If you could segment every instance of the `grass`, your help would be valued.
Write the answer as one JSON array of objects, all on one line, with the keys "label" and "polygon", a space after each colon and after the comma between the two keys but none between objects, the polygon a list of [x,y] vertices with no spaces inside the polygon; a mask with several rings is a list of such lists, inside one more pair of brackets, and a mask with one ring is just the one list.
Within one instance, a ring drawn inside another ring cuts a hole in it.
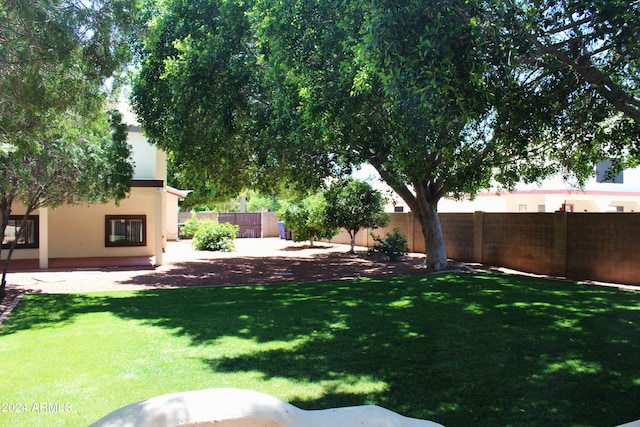
[{"label": "grass", "polygon": [[366,404],[380,405],[408,416],[433,420],[448,426],[613,426],[640,418],[640,293],[563,282],[498,274],[447,274],[421,277],[243,287],[209,288],[90,294],[26,296],[0,330],[0,357],[3,374],[0,425],[83,426],[126,404],[165,393],[213,387],[241,387],[266,392],[306,409]]}]

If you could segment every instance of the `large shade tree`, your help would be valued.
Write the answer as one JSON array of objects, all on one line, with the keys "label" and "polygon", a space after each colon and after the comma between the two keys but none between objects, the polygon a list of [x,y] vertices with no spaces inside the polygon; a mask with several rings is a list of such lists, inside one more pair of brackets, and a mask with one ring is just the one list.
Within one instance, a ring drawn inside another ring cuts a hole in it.
[{"label": "large shade tree", "polygon": [[[640,158],[640,51],[637,41],[640,37],[640,3],[621,0],[554,1],[542,0],[519,1],[496,2],[493,8],[494,19],[507,35],[503,46],[512,64],[534,84],[543,83],[555,88],[559,98],[564,100],[565,107],[548,127],[548,139],[570,141],[580,146],[580,154],[589,153],[593,156],[614,158],[614,167],[618,169],[637,164]],[[567,167],[580,170],[590,165],[583,163],[576,150],[556,153]],[[593,172],[591,168],[581,173]]]},{"label": "large shade tree", "polygon": [[[160,145],[183,156],[185,165],[224,186],[267,181],[275,175],[311,185],[328,175],[348,173],[351,166],[367,161],[377,169],[383,179],[404,199],[421,225],[425,236],[428,268],[441,269],[448,263],[438,216],[437,204],[444,195],[462,196],[497,183],[509,188],[520,180],[534,181],[556,172],[582,180],[591,173],[593,164],[609,154],[620,154],[638,134],[635,120],[600,92],[598,85],[539,46],[550,21],[537,18],[558,12],[570,19],[578,19],[571,2],[558,6],[540,1],[506,2],[463,0],[425,2],[417,0],[398,2],[390,0],[340,2],[278,1],[173,0],[162,3],[144,44],[142,66],[134,87],[134,105],[151,137]],[[594,27],[614,26],[622,10],[637,28],[637,4],[604,11],[604,3],[594,0],[582,12],[593,16]],[[610,78],[633,92],[635,74],[610,66]],[[619,45],[611,45],[612,52],[630,50],[626,57],[634,71],[633,43],[621,36]],[[588,47],[599,51],[610,36],[593,34]],[[537,37],[537,45],[524,37]]]},{"label": "large shade tree", "polygon": [[[54,122],[49,122],[49,132],[36,141],[37,146],[31,149],[20,148],[7,154],[0,166],[0,211],[1,227],[4,236],[9,222],[13,220],[12,237],[2,244],[9,244],[0,283],[0,295],[4,295],[7,271],[13,252],[26,229],[24,225],[35,210],[46,207],[56,207],[64,203],[73,204],[83,202],[96,203],[122,199],[128,194],[133,174],[133,165],[129,162],[130,148],[127,142],[126,124],[121,123],[121,114],[114,111],[110,118],[105,114],[95,117],[66,114]],[[21,204],[21,219],[10,220],[15,201]]]},{"label": "large shade tree", "polygon": [[3,0],[0,5],[0,145],[20,147],[34,144],[37,135],[46,129],[50,120],[56,121],[56,116],[70,108],[89,114],[102,107],[106,79],[123,74],[132,57],[130,46],[137,24],[138,0],[97,0],[88,2],[81,0]]},{"label": "large shade tree", "polygon": [[[129,155],[125,129],[114,124],[117,136],[110,135],[108,114],[106,110],[107,95],[132,58],[130,46],[137,24],[138,0],[3,0],[0,4],[0,156],[1,164],[0,187],[0,215],[3,237],[15,201],[20,200],[28,213],[40,207],[56,206],[65,201],[100,200],[123,197],[131,181],[132,167],[128,162]],[[4,272],[1,285],[4,291]]]},{"label": "large shade tree", "polygon": [[518,61],[550,71],[562,69],[574,74],[575,80],[591,90],[592,102],[605,101],[613,108],[636,122],[640,122],[640,47],[637,42],[640,35],[640,4],[636,1],[614,0],[561,1],[539,0],[530,0],[522,2],[506,1],[498,8],[501,22],[513,35],[518,44]]}]

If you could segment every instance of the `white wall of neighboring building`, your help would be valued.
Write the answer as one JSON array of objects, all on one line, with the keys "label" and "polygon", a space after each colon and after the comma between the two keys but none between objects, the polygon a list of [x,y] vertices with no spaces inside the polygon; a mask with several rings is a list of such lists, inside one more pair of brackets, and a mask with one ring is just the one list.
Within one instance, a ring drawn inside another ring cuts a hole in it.
[{"label": "white wall of neighboring building", "polygon": [[474,202],[458,202],[447,200],[442,200],[438,209],[442,212],[478,211],[495,212],[553,212],[562,209],[564,204],[572,212],[640,212],[640,167],[625,170],[621,175],[622,183],[600,182],[594,177],[590,179],[580,188],[574,183],[568,182],[559,177],[555,177],[545,180],[538,184],[519,184],[513,192],[505,193],[486,191],[479,194]]},{"label": "white wall of neighboring building", "polygon": [[[472,212],[476,211],[493,212],[554,212],[560,210],[565,205],[574,212],[640,212],[640,167],[623,171],[621,183],[600,182],[594,177],[588,180],[582,188],[564,180],[560,177],[556,177],[545,180],[538,184],[519,184],[513,192],[482,191],[472,200],[456,200],[444,198],[439,202],[438,208],[439,212]],[[368,165],[364,165],[352,175],[356,178],[369,182],[373,187],[387,194],[390,189],[380,178],[374,168]],[[393,213],[395,206],[403,206],[405,212],[410,211],[403,200],[394,194],[386,210]]]},{"label": "white wall of neighboring building", "polygon": [[122,121],[129,126],[128,133],[128,142],[132,148],[131,158],[134,164],[134,179],[141,180],[162,180],[166,183],[167,176],[166,167],[166,163],[167,159],[164,151],[149,143],[146,136],[142,132],[139,122],[136,116],[127,103],[124,101],[117,106],[123,116]]},{"label": "white wall of neighboring building", "polygon": [[145,136],[140,132],[129,130],[128,141],[132,148],[132,159],[134,163],[134,179],[163,179],[162,177],[158,177],[158,170],[157,148],[149,144]]},{"label": "white wall of neighboring building", "polygon": [[[593,191],[626,192],[640,192],[640,167],[629,169],[622,172],[623,183],[617,183],[598,182],[595,176],[586,181],[582,190],[586,192]],[[519,184],[515,190],[532,190],[545,189],[564,190],[570,192],[575,192],[579,190],[578,186],[569,182],[564,181],[560,176],[541,181],[541,184]]]}]

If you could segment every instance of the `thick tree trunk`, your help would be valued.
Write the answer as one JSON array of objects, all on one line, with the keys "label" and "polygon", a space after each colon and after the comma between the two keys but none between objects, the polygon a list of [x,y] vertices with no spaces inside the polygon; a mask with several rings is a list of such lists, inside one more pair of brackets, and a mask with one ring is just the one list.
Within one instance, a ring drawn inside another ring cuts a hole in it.
[{"label": "thick tree trunk", "polygon": [[436,181],[414,181],[413,185],[415,189],[416,195],[415,194],[417,208],[413,211],[421,225],[425,242],[425,246],[427,258],[426,263],[428,269],[436,271],[441,270],[446,268],[448,264],[445,245],[437,208],[437,205],[443,193],[442,185]]},{"label": "thick tree trunk", "polygon": [[[11,212],[11,209],[14,197],[13,195],[8,195],[4,194],[0,199],[0,222],[1,234],[0,243],[4,240],[4,236]],[[3,265],[2,274],[0,278],[0,300],[5,297],[6,283],[6,277],[10,260],[11,254],[11,250]],[[2,248],[0,244],[0,256],[2,253]]]},{"label": "thick tree trunk", "polygon": [[[6,290],[6,278],[8,273],[8,269],[11,258],[16,248],[20,236],[23,231],[23,227],[21,227],[11,244],[4,263],[0,280],[0,300],[4,297]],[[2,215],[2,238],[0,242],[4,239],[4,236],[11,212],[11,207],[13,200],[13,196],[10,199],[4,198],[0,201],[0,215]],[[26,222],[29,216],[35,209],[34,204],[28,204],[25,213],[23,217],[22,224]],[[0,254],[2,252],[0,246]]]},{"label": "thick tree trunk", "polygon": [[426,264],[428,269],[436,271],[444,269],[448,266],[448,261],[444,239],[440,222],[436,206],[429,204],[427,210],[414,213],[421,225],[422,231],[425,241],[426,253],[427,257]]},{"label": "thick tree trunk", "polygon": [[437,204],[444,194],[444,187],[442,182],[436,179],[426,180],[416,180],[411,183],[415,191],[411,191],[404,181],[396,175],[386,169],[376,157],[371,157],[370,162],[389,186],[406,202],[421,226],[425,241],[426,266],[430,270],[438,271],[444,269],[449,265],[442,231],[437,209]]}]

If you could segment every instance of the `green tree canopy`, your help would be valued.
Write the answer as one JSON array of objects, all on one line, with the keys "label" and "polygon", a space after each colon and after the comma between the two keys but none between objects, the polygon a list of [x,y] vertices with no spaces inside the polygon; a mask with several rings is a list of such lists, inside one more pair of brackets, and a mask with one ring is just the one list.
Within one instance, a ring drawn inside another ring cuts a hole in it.
[{"label": "green tree canopy", "polygon": [[384,213],[385,201],[380,192],[374,189],[366,182],[353,179],[348,179],[333,183],[323,194],[327,203],[326,213],[328,223],[338,228],[346,229],[351,239],[351,247],[350,252],[354,253],[356,235],[361,229],[382,227],[388,224],[389,216]]},{"label": "green tree canopy", "polygon": [[640,57],[637,41],[640,36],[640,6],[637,2],[620,0],[555,1],[545,0],[529,0],[521,2],[510,2],[496,8],[500,21],[512,34],[515,60],[528,67],[542,68],[550,75],[560,76],[564,73],[573,74],[574,90],[580,89],[595,103],[607,102],[610,108],[619,112],[629,119],[640,122],[640,74],[638,69]]},{"label": "green tree canopy", "polygon": [[281,206],[281,203],[278,197],[269,195],[265,195],[258,193],[254,192],[250,192],[247,196],[248,200],[246,206],[247,212],[261,212],[259,211],[275,212],[279,210]]},{"label": "green tree canopy", "polygon": [[138,0],[100,0],[88,2],[80,0],[3,0],[0,4],[0,91],[0,145],[20,147],[31,145],[42,130],[69,108],[88,114],[103,107],[105,82],[107,78],[120,74],[132,58],[130,46],[138,15]]},{"label": "green tree canopy", "polygon": [[593,173],[592,162],[611,157],[617,169],[637,164],[640,159],[640,56],[637,41],[640,36],[640,3],[621,0],[602,1],[598,0],[572,1],[527,0],[520,2],[494,2],[489,18],[505,35],[502,39],[502,47],[519,76],[531,86],[551,94],[542,104],[536,104],[536,108],[555,108],[555,114],[547,119],[545,130],[546,141],[559,142],[559,149],[552,153],[562,166],[582,178]]},{"label": "green tree canopy", "polygon": [[[28,214],[35,209],[79,200],[100,201],[112,198],[122,198],[128,192],[132,174],[126,137],[126,126],[119,124],[120,118],[113,118],[113,136],[109,134],[108,114],[105,109],[109,86],[114,87],[117,80],[109,80],[123,73],[132,58],[130,46],[137,24],[138,0],[2,0],[0,4],[0,155],[0,211],[3,236],[14,200],[21,200]],[[11,254],[10,250],[1,284],[3,291],[6,270]]]},{"label": "green tree canopy", "polygon": [[[134,104],[147,130],[157,143],[183,157],[185,166],[226,187],[241,186],[285,177],[304,186],[319,185],[324,177],[346,174],[353,165],[366,162],[374,166],[385,181],[404,199],[422,226],[429,268],[442,269],[448,263],[437,211],[438,201],[445,195],[468,195],[497,183],[511,189],[519,180],[534,181],[559,172],[583,181],[602,157],[621,156],[635,145],[639,131],[631,109],[637,97],[637,49],[633,29],[618,37],[615,29],[624,17],[628,28],[638,29],[638,4],[614,1],[615,7],[593,0],[582,7],[568,0],[559,4],[543,1],[506,2],[471,0],[439,2],[378,0],[345,2],[197,0],[164,1],[144,43],[143,62],[134,87]],[[578,28],[571,20],[588,20],[595,30],[581,39],[596,58],[607,45],[612,61],[620,50],[629,68],[602,65],[602,70],[630,94],[625,109],[604,95],[600,86],[538,45],[569,51],[570,45],[558,34]],[[565,17],[561,24],[550,23],[556,15]]]},{"label": "green tree canopy", "polygon": [[314,241],[320,239],[330,239],[336,235],[339,231],[337,227],[327,221],[327,203],[322,193],[318,193],[299,200],[289,200],[284,202],[277,214],[280,219],[284,222],[286,227],[292,231],[294,241],[298,242],[309,240],[310,246],[314,246]]}]

